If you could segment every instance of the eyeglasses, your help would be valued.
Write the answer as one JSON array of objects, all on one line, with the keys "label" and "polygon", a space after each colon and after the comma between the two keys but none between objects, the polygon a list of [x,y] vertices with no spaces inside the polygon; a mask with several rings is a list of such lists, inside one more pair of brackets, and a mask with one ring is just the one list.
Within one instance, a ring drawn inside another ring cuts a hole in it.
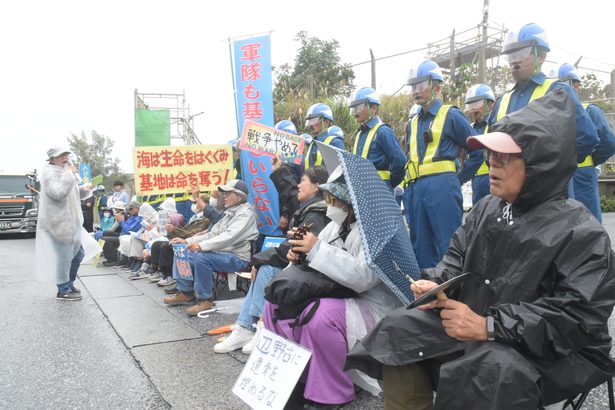
[{"label": "eyeglasses", "polygon": [[511,159],[517,158],[521,158],[521,155],[517,153],[503,153],[494,151],[487,149],[483,149],[483,156],[486,162],[490,162],[491,157],[494,156],[498,162],[504,165],[508,164]]}]

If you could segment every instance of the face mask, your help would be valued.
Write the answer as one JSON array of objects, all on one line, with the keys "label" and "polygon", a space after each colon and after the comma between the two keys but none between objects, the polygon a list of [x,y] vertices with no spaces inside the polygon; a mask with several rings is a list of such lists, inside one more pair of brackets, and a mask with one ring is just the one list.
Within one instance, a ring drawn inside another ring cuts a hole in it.
[{"label": "face mask", "polygon": [[340,225],[345,221],[348,216],[349,213],[343,209],[338,207],[332,206],[327,206],[326,216],[333,221]]},{"label": "face mask", "polygon": [[103,216],[106,218],[110,217],[111,215],[111,213],[106,212],[102,214],[104,215]]},{"label": "face mask", "polygon": [[195,203],[191,205],[191,210],[195,215],[197,212],[197,207],[196,203]]},{"label": "face mask", "polygon": [[217,207],[217,202],[218,202],[216,198],[211,198],[210,201],[210,205],[215,208]]}]

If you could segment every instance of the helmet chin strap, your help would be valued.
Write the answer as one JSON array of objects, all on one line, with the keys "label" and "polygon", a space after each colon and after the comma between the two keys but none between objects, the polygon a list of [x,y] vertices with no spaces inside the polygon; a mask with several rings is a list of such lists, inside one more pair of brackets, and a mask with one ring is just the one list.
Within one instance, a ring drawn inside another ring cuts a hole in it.
[{"label": "helmet chin strap", "polygon": [[538,55],[536,46],[533,47],[534,57],[534,70],[533,74],[537,74],[541,69],[541,67],[538,62]]}]

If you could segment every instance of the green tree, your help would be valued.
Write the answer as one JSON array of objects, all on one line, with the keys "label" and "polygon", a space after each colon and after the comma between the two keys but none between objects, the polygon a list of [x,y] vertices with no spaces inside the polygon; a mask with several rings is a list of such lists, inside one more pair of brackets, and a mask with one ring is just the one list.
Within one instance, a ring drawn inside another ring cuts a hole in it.
[{"label": "green tree", "polygon": [[308,35],[306,31],[300,31],[295,38],[300,44],[293,68],[287,64],[281,66],[274,71],[277,79],[274,90],[274,103],[280,103],[286,100],[289,94],[301,95],[305,93],[310,99],[319,100],[339,96],[349,96],[354,87],[353,82],[355,75],[349,64],[342,64],[338,53],[339,45],[338,40],[325,41]]},{"label": "green tree", "polygon": [[405,139],[406,127],[409,117],[409,110],[413,103],[410,94],[398,94],[396,95],[390,95],[382,96],[381,99],[380,116],[383,122],[391,125],[403,149],[405,149]]},{"label": "green tree", "polygon": [[72,133],[67,139],[71,149],[80,163],[90,164],[91,172],[92,177],[99,175],[103,175],[103,177],[108,177],[113,176],[117,178],[124,175],[119,171],[119,159],[110,157],[115,143],[110,138],[93,130],[88,138],[82,130],[80,135]]},{"label": "green tree", "polygon": [[589,73],[581,77],[581,88],[579,91],[579,97],[582,102],[593,102],[606,113],[610,113],[615,112],[615,101],[609,93],[609,86],[605,84],[592,73]]}]

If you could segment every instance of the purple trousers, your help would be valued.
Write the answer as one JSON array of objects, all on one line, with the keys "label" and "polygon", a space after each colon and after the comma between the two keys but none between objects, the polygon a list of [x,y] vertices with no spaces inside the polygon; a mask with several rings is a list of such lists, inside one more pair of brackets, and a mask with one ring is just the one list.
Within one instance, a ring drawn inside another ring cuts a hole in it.
[{"label": "purple trousers", "polygon": [[[348,350],[346,336],[346,308],[344,299],[322,298],[315,314],[309,322],[304,326],[293,328],[289,326],[295,319],[281,320],[274,323],[272,319],[275,306],[266,301],[263,320],[265,328],[312,351],[312,356],[302,377],[306,384],[304,397],[309,400],[320,403],[329,404],[342,404],[354,400],[355,394],[353,383],[347,372],[343,370]],[[313,304],[309,304],[300,317],[303,318]]]}]

